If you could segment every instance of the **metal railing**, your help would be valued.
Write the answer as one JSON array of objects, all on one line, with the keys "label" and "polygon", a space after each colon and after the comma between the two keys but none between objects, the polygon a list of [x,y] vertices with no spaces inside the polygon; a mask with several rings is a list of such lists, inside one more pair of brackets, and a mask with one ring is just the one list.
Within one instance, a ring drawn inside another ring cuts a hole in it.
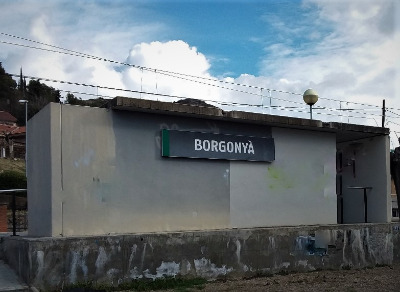
[{"label": "metal railing", "polygon": [[25,192],[28,190],[26,189],[9,189],[7,190],[0,190],[0,194],[12,194],[11,209],[12,207],[12,230],[13,236],[16,236],[16,227],[17,223],[16,216],[16,194],[18,193]]}]

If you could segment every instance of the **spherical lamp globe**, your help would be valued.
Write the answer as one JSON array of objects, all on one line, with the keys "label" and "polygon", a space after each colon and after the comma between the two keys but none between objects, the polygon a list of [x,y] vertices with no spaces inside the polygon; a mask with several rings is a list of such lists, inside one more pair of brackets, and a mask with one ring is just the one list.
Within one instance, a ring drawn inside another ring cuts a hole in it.
[{"label": "spherical lamp globe", "polygon": [[303,95],[303,99],[305,103],[311,106],[315,104],[318,100],[318,94],[315,90],[311,89],[307,89],[304,93]]}]

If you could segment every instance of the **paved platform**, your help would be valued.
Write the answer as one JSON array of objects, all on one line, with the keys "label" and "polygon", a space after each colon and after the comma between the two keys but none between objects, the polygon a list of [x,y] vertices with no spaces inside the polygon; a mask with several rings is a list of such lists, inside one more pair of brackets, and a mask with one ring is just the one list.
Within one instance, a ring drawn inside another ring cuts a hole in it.
[{"label": "paved platform", "polygon": [[15,272],[2,260],[0,260],[0,292],[11,291],[29,291],[29,287],[19,279]]}]

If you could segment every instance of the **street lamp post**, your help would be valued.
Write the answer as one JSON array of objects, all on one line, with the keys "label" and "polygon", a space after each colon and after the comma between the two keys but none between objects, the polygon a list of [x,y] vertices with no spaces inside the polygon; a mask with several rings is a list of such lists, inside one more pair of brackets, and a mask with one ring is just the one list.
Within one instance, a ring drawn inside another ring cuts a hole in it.
[{"label": "street lamp post", "polygon": [[25,131],[25,160],[26,176],[27,178],[27,169],[28,157],[27,153],[28,149],[27,131],[28,111],[28,100],[19,100],[19,103],[24,104],[25,104],[25,126],[26,130]]},{"label": "street lamp post", "polygon": [[308,89],[304,92],[303,97],[304,102],[310,106],[310,119],[312,119],[312,107],[318,100],[318,94],[315,90],[311,89]]}]

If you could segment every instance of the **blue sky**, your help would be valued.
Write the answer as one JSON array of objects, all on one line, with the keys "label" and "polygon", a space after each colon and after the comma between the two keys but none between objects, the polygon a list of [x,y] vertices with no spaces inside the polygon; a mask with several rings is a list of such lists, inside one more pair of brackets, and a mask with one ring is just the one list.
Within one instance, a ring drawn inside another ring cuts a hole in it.
[{"label": "blue sky", "polygon": [[[277,5],[268,5],[256,2],[248,4],[242,2],[238,2],[233,5],[225,0],[212,5],[208,2],[204,3],[191,2],[184,5],[181,3],[163,3],[163,5],[154,5],[153,8],[159,14],[164,15],[163,19],[170,25],[173,30],[169,36],[170,39],[181,39],[198,48],[198,50],[211,58],[211,72],[217,75],[225,75],[230,74],[234,77],[238,76],[243,73],[257,75],[259,70],[260,55],[263,51],[263,43],[270,37],[272,37],[271,31],[266,29],[266,25],[262,18],[263,14],[268,10],[268,6],[273,6],[275,10]],[[294,5],[290,5],[296,9],[298,4]]]},{"label": "blue sky", "polygon": [[[152,0],[148,1],[108,0],[97,1],[35,0],[0,0],[0,60],[8,73],[18,73],[22,66],[25,75],[96,85],[97,89],[49,82],[49,85],[62,89],[62,95],[71,92],[84,99],[94,97],[83,93],[110,98],[123,93],[101,88],[108,87],[195,98],[224,103],[235,102],[245,104],[238,109],[307,118],[309,113],[300,95],[310,86],[319,93],[320,99],[314,117],[326,121],[341,121],[380,126],[380,107],[384,98],[394,114],[389,113],[387,126],[391,128],[393,137],[395,131],[400,132],[400,59],[400,3],[395,0],[330,0],[202,1]],[[44,48],[48,47],[13,37],[8,34],[92,55],[154,69],[149,71],[111,63],[24,47],[20,44]],[[162,74],[160,69],[202,77],[195,82]],[[141,98],[157,98],[146,94]],[[343,108],[356,110],[343,112]]]},{"label": "blue sky", "polygon": [[[178,40],[184,40],[189,44],[195,47],[209,58],[212,66],[209,70],[215,75],[236,77],[244,73],[255,75],[259,74],[262,59],[269,54],[263,49],[269,45],[280,43],[289,44],[292,48],[300,49],[313,44],[308,33],[315,31],[313,17],[315,13],[315,7],[308,7],[299,1],[268,0],[270,1],[143,1],[141,7],[149,10],[148,18],[154,17],[166,25],[165,35],[160,36],[159,41]],[[327,23],[317,28],[319,33],[330,29]],[[305,34],[299,33],[300,28]]]}]

